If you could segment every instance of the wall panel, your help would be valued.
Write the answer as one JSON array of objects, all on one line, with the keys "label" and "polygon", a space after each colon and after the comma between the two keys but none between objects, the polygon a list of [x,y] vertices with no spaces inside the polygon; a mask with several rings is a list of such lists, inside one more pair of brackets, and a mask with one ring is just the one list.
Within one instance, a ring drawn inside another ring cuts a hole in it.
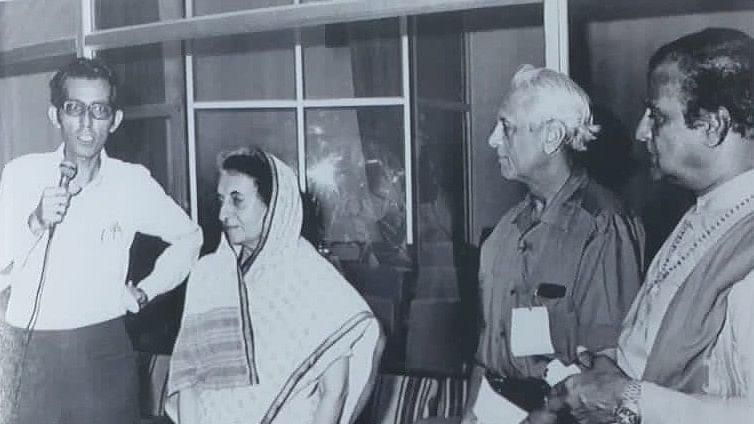
[{"label": "wall panel", "polygon": [[[603,109],[607,116],[616,126],[613,130],[623,134],[631,142],[637,124],[643,111],[643,100],[646,95],[646,72],[649,58],[657,48],[685,34],[697,31],[707,27],[728,27],[742,30],[754,36],[754,11],[697,14],[677,16],[647,17],[586,23],[575,30],[582,33],[571,45],[572,54],[581,58],[580,72],[574,72],[574,77],[586,86],[595,105]],[[648,254],[652,255],[672,229],[692,199],[689,193],[666,183],[651,182],[648,174],[645,147],[640,143],[632,143],[633,157],[638,161],[638,169],[625,188],[625,198],[632,207],[643,216],[647,232]]]},{"label": "wall panel", "polygon": [[483,23],[473,19],[468,20],[470,43],[469,81],[471,86],[471,133],[472,177],[471,181],[473,222],[471,230],[471,240],[477,243],[484,228],[494,226],[505,211],[522,197],[522,187],[518,184],[504,180],[501,176],[496,154],[487,143],[487,139],[496,122],[498,109],[504,96],[508,91],[511,77],[523,63],[528,63],[537,66],[544,66],[544,34],[541,23],[512,28],[488,27],[486,21],[495,19],[488,14]]}]

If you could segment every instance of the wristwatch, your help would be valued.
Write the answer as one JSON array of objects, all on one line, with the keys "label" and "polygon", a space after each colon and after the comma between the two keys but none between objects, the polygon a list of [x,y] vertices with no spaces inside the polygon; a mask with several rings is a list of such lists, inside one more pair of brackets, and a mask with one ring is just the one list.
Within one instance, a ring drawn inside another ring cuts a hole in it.
[{"label": "wristwatch", "polygon": [[630,380],[627,384],[621,397],[621,401],[615,409],[614,414],[617,424],[640,424],[641,420],[639,408],[639,401],[641,394],[641,382],[636,380]]}]

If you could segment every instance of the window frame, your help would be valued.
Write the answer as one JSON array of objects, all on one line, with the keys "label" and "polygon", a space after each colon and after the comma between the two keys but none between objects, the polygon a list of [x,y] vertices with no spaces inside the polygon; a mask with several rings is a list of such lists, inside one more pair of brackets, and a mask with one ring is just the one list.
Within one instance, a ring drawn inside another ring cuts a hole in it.
[{"label": "window frame", "polygon": [[[189,210],[192,219],[198,222],[198,201],[195,116],[197,111],[222,108],[247,109],[296,108],[299,184],[306,191],[305,109],[314,107],[402,106],[404,114],[404,163],[406,175],[405,200],[406,204],[407,244],[414,244],[415,213],[413,179],[414,137],[411,83],[408,17],[414,15],[468,10],[490,7],[530,5],[543,5],[546,66],[568,73],[568,0],[415,0],[409,3],[402,0],[386,0],[376,3],[366,0],[326,0],[306,3],[296,0],[290,5],[269,7],[198,16],[193,14],[193,0],[184,0],[184,16],[157,22],[103,30],[97,30],[93,17],[94,0],[82,0],[82,25],[78,38],[79,54],[90,57],[101,49],[170,41],[187,41],[198,38],[285,29],[293,29],[295,36],[295,100],[197,101],[194,94],[194,62],[190,50],[184,48],[184,60],[186,151],[185,160],[188,170],[188,198],[182,202]],[[343,23],[396,17],[400,20],[402,95],[396,97],[329,99],[305,99],[303,87],[303,55],[301,37],[301,28],[334,23]],[[468,211],[473,190],[469,186],[466,191],[464,209]],[[473,226],[473,214],[467,213],[466,234]],[[174,152],[177,147],[174,140],[170,145]],[[465,165],[470,166],[470,159],[466,158]]]}]

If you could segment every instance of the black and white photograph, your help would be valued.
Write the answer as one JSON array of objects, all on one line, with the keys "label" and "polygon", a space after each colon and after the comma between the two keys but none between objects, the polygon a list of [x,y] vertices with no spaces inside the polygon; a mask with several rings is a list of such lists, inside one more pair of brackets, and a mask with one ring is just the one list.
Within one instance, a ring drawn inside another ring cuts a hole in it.
[{"label": "black and white photograph", "polygon": [[0,0],[0,424],[754,424],[754,0]]}]

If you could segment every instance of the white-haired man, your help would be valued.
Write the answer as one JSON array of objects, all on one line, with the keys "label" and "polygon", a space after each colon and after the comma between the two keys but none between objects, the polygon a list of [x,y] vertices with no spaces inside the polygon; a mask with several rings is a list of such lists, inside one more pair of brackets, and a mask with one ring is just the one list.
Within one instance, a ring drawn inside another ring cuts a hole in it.
[{"label": "white-haired man", "polygon": [[[525,199],[510,209],[501,219],[482,247],[479,276],[482,324],[463,423],[476,422],[475,405],[482,379],[496,392],[527,410],[541,406],[548,389],[544,379],[548,363],[557,359],[566,365],[576,362],[579,345],[595,351],[615,346],[622,321],[642,279],[644,231],[640,221],[626,210],[614,195],[591,179],[573,160],[574,151],[584,151],[600,129],[594,124],[587,94],[566,76],[551,70],[524,65],[513,77],[510,91],[499,110],[498,121],[488,141],[498,155],[503,178],[523,182],[529,191]],[[531,340],[541,340],[542,346],[532,346]]]}]

